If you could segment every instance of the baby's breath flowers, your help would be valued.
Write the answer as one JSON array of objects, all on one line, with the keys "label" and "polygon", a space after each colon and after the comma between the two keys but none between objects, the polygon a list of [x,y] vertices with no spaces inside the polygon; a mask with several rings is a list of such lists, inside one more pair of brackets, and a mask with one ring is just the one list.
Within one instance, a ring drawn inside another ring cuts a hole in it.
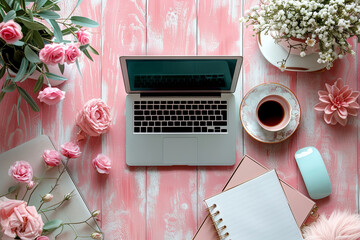
[{"label": "baby's breath flowers", "polygon": [[[239,20],[247,23],[253,27],[254,32],[258,34],[262,32],[266,34],[271,34],[277,42],[283,41],[287,42],[289,50],[289,54],[287,58],[279,62],[279,67],[284,70],[286,61],[293,49],[298,50],[301,57],[305,57],[309,47],[312,48],[319,47],[319,54],[318,63],[322,63],[327,64],[327,69],[331,68],[333,61],[338,58],[341,59],[348,53],[355,55],[351,45],[346,40],[356,35],[359,41],[360,35],[360,0],[262,0],[259,6],[253,6],[250,10],[246,12],[245,17]],[[295,45],[293,40],[298,40]]]}]

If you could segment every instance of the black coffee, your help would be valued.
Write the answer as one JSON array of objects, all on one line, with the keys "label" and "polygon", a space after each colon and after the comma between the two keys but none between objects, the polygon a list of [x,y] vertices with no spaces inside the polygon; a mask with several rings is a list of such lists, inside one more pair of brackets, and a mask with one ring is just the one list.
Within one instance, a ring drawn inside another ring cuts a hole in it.
[{"label": "black coffee", "polygon": [[263,103],[259,107],[258,111],[258,115],[259,119],[262,123],[263,124],[267,126],[273,126],[277,125],[283,120],[284,116],[284,110],[281,104],[275,101],[267,101]]}]

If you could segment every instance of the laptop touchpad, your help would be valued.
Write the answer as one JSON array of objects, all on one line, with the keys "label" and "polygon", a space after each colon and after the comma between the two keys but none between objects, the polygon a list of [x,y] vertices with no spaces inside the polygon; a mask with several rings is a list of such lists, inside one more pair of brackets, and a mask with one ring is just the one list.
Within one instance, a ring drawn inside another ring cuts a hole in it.
[{"label": "laptop touchpad", "polygon": [[171,165],[173,164],[188,165],[188,164],[193,165],[197,163],[198,151],[197,142],[197,138],[187,138],[183,137],[185,138],[164,138],[163,141],[163,161],[168,164]]}]

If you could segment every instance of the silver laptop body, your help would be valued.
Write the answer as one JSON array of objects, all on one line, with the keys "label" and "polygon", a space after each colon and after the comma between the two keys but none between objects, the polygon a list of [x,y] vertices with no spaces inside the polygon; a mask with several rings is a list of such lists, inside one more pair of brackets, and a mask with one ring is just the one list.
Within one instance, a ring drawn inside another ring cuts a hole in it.
[{"label": "silver laptop body", "polygon": [[231,165],[235,164],[236,140],[236,114],[234,93],[239,76],[243,57],[237,56],[122,56],[120,60],[124,83],[127,94],[126,101],[126,163],[130,166],[144,166],[199,165]]}]

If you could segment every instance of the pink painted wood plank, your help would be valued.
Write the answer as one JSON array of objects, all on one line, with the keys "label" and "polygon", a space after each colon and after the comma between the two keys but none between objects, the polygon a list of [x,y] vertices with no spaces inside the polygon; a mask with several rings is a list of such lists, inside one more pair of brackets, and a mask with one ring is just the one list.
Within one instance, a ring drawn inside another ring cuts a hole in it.
[{"label": "pink painted wood plank", "polygon": [[[299,148],[307,146],[314,146],[320,151],[327,167],[332,183],[333,191],[330,197],[317,201],[320,213],[330,214],[334,209],[347,209],[351,211],[357,210],[357,160],[358,150],[357,146],[358,132],[358,119],[354,118],[350,119],[346,127],[327,125],[323,119],[323,114],[314,111],[313,108],[318,101],[317,90],[325,90],[325,83],[333,83],[336,79],[340,77],[344,79],[346,84],[355,89],[357,88],[355,58],[349,56],[345,59],[336,62],[331,70],[315,74],[298,74],[298,95],[303,108],[303,121],[298,133],[299,137]],[[299,186],[302,191],[306,192],[302,179],[299,176]]]},{"label": "pink painted wood plank", "polygon": [[[260,52],[257,39],[251,35],[253,35],[253,31],[251,27],[247,28],[244,27],[244,36],[243,40],[244,44],[244,95],[252,88],[260,84],[273,82],[275,83],[279,83],[289,88],[294,92],[296,92],[296,73],[288,72],[283,73],[276,67],[267,62]],[[251,156],[269,168],[275,168],[281,178],[294,187],[297,187],[297,176],[298,172],[296,164],[294,160],[294,154],[297,149],[297,131],[291,137],[282,143],[274,144],[269,144],[261,143],[253,139],[246,133],[244,133],[245,153]],[[244,2],[244,11],[248,10],[252,6],[258,4],[258,1],[254,0]]]},{"label": "pink painted wood plank", "polygon": [[[346,59],[335,61],[334,66],[331,70],[320,73],[304,73],[298,74],[298,78],[297,93],[303,109],[303,121],[298,133],[299,139],[299,148],[307,146],[315,146],[321,153],[327,167],[332,182],[333,192],[329,197],[319,201],[316,201],[319,206],[320,213],[330,214],[334,209],[346,209],[353,211],[357,211],[357,201],[358,197],[357,190],[357,162],[358,150],[357,146],[358,134],[358,119],[351,118],[346,127],[327,125],[323,119],[323,115],[313,110],[314,105],[318,102],[317,90],[325,90],[325,83],[332,83],[338,78],[342,78],[352,89],[357,89],[358,85],[356,80],[357,74],[356,58],[349,55]],[[306,192],[303,182],[299,175],[299,186],[302,191]],[[356,44],[355,40],[351,43]]]},{"label": "pink painted wood plank", "polygon": [[113,161],[112,170],[109,176],[103,179],[102,204],[103,214],[103,230],[107,239],[146,239],[146,174],[144,166],[136,168],[127,166],[125,158],[125,130],[126,126],[125,117],[125,99],[126,95],[123,83],[119,60],[119,57],[125,55],[146,55],[146,0],[126,1],[118,1],[114,0],[102,2],[103,15],[102,20],[103,27],[102,32],[103,41],[102,56],[103,63],[102,74],[102,98],[112,107],[113,125],[109,133],[104,136],[102,146],[103,152],[109,156]]},{"label": "pink painted wood plank", "polygon": [[[34,112],[26,102],[23,98],[22,98],[19,113],[19,126],[17,123],[17,110],[16,112],[18,97],[20,96],[16,90],[10,93],[6,93],[0,105],[1,114],[0,117],[0,152],[4,152],[31,139],[35,137],[41,133],[42,126],[41,119],[41,112]],[[41,105],[37,99],[37,94],[33,94],[32,90],[35,85],[36,81],[28,79],[24,82],[19,84],[18,85],[27,91],[36,102],[41,110]],[[0,82],[1,87],[5,80],[5,76]]]},{"label": "pink painted wood plank", "polygon": [[[76,114],[83,106],[86,101],[93,98],[99,98],[101,93],[101,60],[100,56],[94,56],[94,62],[89,61],[83,53],[79,61],[83,77],[79,74],[75,64],[65,66],[65,71],[70,71],[69,79],[58,88],[66,92],[66,97],[62,102],[55,106],[50,106],[44,105],[42,111],[43,133],[51,137],[57,147],[68,141],[76,141],[76,135],[79,129],[76,125],[75,120]],[[80,146],[83,153],[80,159],[70,162],[69,167],[70,173],[73,178],[91,211],[101,208],[101,178],[91,166],[91,160],[99,153],[101,153],[101,137],[92,137],[81,142]],[[84,16],[93,19],[101,24],[101,5],[99,1],[85,0],[75,12],[74,15]],[[101,35],[101,27],[91,29],[87,29],[92,33],[91,45],[100,51]],[[68,16],[76,5],[77,1],[61,1],[62,16]]]},{"label": "pink painted wood plank", "polygon": [[[241,27],[239,20],[241,16],[241,1],[198,1],[198,55],[241,55],[242,48]],[[239,117],[237,115],[238,125],[236,130],[237,132],[237,160],[234,166],[226,167],[198,167],[198,227],[200,226],[208,212],[205,207],[203,200],[220,192],[236,167],[243,155],[243,150],[242,131],[240,127]],[[242,94],[242,78],[240,77],[235,95],[237,100],[237,109],[238,109]]]},{"label": "pink painted wood plank", "polygon": [[[195,167],[157,167],[147,169],[147,239],[191,239],[196,230],[197,212],[197,173]],[[170,1],[148,1],[147,46],[147,52],[150,56],[154,54],[161,55],[196,55],[196,1],[180,1],[172,0]]]}]

